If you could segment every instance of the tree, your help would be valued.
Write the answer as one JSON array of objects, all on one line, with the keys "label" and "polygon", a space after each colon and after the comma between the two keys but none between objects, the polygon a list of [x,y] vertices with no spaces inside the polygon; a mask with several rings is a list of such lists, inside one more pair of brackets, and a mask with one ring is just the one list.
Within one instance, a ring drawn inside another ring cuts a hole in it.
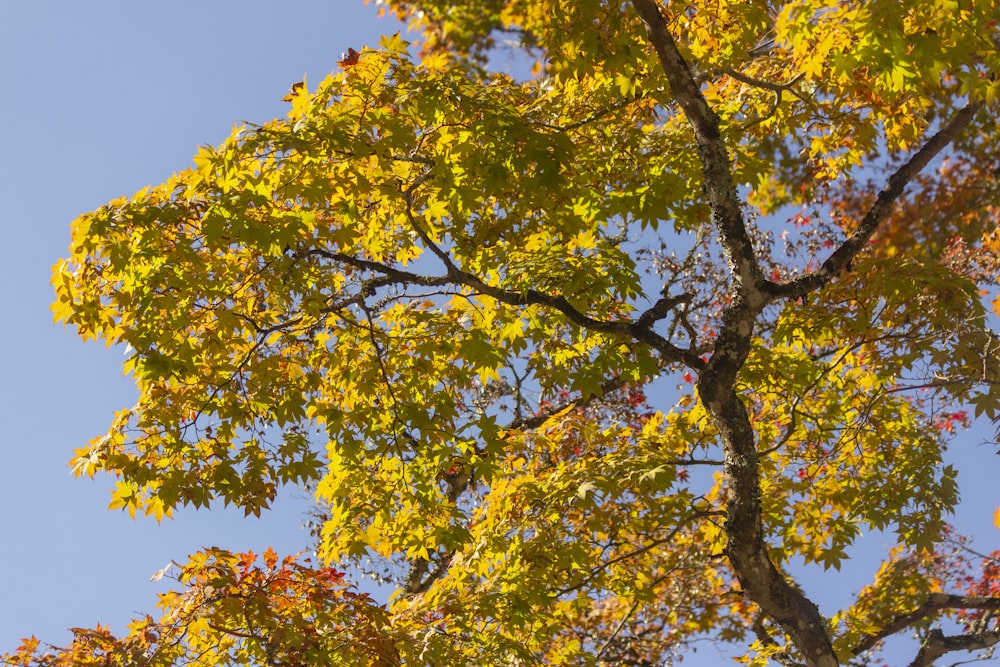
[{"label": "tree", "polygon": [[[1000,411],[1000,340],[991,329],[1000,263],[997,105],[1000,39],[994,0],[741,2],[392,0],[383,3],[422,35],[417,46],[389,36],[376,49],[350,50],[335,73],[314,86],[293,86],[287,119],[238,127],[223,145],[199,150],[193,168],[75,220],[69,257],[55,265],[55,316],[85,338],[126,345],[140,398],[73,459],[76,474],[116,476],[113,507],[162,519],[178,507],[232,504],[258,515],[284,486],[305,486],[316,496],[315,551],[321,563],[208,549],[179,568],[180,591],[163,597],[163,617],[138,619],[122,639],[104,629],[78,630],[67,648],[43,647],[34,637],[5,659],[20,665],[662,664],[701,638],[743,647],[748,664],[871,664],[886,637],[916,631],[915,666],[951,651],[987,649],[999,640],[996,554],[979,559],[945,523],[959,500],[955,472],[942,456],[957,427]],[[791,573],[840,567],[861,531],[881,531],[897,542],[853,605],[824,617]],[[343,582],[345,567],[366,568],[399,588],[385,607]],[[535,67],[523,81],[491,70],[491,53],[511,47]]]}]

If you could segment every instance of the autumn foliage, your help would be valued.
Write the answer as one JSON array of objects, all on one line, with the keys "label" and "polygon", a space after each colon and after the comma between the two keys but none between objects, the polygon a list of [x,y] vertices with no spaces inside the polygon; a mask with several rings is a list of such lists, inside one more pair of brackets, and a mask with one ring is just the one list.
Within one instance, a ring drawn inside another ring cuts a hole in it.
[{"label": "autumn foliage", "polygon": [[[162,519],[181,506],[234,505],[256,515],[293,487],[308,489],[317,502],[312,544],[317,561],[206,550],[175,570],[181,590],[163,596],[159,618],[141,617],[119,638],[102,629],[77,631],[70,647],[47,647],[33,638],[6,658],[13,665],[647,665],[668,663],[708,638],[749,664],[879,665],[882,640],[916,633],[911,665],[929,665],[946,652],[987,649],[1000,640],[996,557],[980,556],[947,526],[961,491],[942,453],[973,419],[1000,419],[1000,340],[994,332],[1000,259],[998,96],[1000,92],[1000,12],[995,0],[716,2],[502,0],[382,1],[421,36],[417,44],[386,36],[375,48],[349,49],[331,76],[292,87],[287,118],[237,127],[223,145],[199,149],[192,168],[75,220],[69,256],[54,267],[55,317],[84,337],[123,346],[140,398],[72,460],[77,475],[110,474],[116,481],[111,507]],[[837,570],[866,532],[890,544],[849,607],[824,616],[790,572]],[[347,583],[344,571],[366,571],[397,588],[388,603],[377,603]],[[512,48],[532,73],[518,78],[495,70],[492,54]]]}]

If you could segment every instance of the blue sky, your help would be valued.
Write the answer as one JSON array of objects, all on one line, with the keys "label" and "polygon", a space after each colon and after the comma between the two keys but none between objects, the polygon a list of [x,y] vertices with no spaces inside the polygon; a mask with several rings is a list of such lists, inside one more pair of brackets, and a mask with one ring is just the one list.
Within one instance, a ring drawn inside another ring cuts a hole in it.
[{"label": "blue sky", "polygon": [[[106,429],[113,412],[133,402],[133,384],[120,373],[121,351],[80,342],[71,331],[51,324],[49,267],[65,252],[71,219],[115,197],[130,194],[187,166],[198,145],[221,141],[239,120],[262,121],[285,113],[282,95],[306,73],[313,83],[333,67],[346,49],[376,44],[379,34],[399,29],[359,1],[285,1],[139,2],[134,0],[5,2],[0,21],[0,126],[4,131],[0,161],[0,217],[4,238],[0,267],[4,326],[0,328],[3,356],[0,456],[0,651],[15,648],[20,637],[33,634],[54,643],[68,640],[67,628],[102,623],[121,633],[131,616],[154,608],[155,594],[164,588],[148,579],[171,558],[179,560],[203,546],[261,550],[271,543],[281,552],[295,552],[307,544],[300,526],[305,501],[285,495],[272,512],[248,521],[240,513],[183,511],[163,524],[106,510],[110,479],[74,480],[67,466],[72,450]],[[986,551],[999,546],[989,520],[998,500],[994,485],[1000,471],[993,447],[980,444],[987,428],[963,435],[952,449],[962,468],[966,504],[958,529],[983,535],[978,547]],[[823,602],[841,602],[871,578],[871,564],[861,561],[802,583]]]},{"label": "blue sky", "polygon": [[308,544],[300,527],[304,502],[283,496],[274,512],[246,521],[241,513],[185,511],[164,524],[107,511],[109,478],[73,479],[67,466],[72,450],[105,431],[113,412],[134,402],[133,384],[120,373],[121,351],[80,342],[70,330],[51,324],[49,269],[66,251],[71,220],[117,196],[128,195],[189,165],[198,145],[222,141],[239,120],[262,121],[284,114],[287,88],[307,73],[313,83],[331,70],[346,49],[376,44],[380,32],[396,32],[396,23],[376,19],[375,9],[360,2],[272,2],[227,0],[166,2],[45,0],[3,3],[0,21],[0,127],[4,128],[0,161],[0,218],[3,234],[0,288],[4,306],[0,348],[3,354],[0,457],[0,651],[13,649],[21,637],[34,634],[46,641],[66,641],[68,627],[106,624],[119,632],[136,612],[154,610],[155,593],[164,588],[148,581],[171,557],[180,560],[203,545],[260,550],[272,543],[282,552],[296,551]]}]

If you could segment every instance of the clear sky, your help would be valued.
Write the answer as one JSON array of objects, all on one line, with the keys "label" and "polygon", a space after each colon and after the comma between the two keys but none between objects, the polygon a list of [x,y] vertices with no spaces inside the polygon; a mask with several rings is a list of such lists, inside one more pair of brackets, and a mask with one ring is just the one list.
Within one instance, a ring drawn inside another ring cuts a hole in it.
[{"label": "clear sky", "polygon": [[0,16],[0,222],[3,232],[0,288],[3,302],[0,461],[0,652],[16,647],[20,637],[35,634],[45,641],[65,642],[68,627],[107,624],[118,633],[136,612],[153,611],[157,587],[148,579],[172,557],[180,561],[202,546],[260,550],[274,543],[280,552],[295,552],[308,544],[300,528],[303,503],[285,497],[275,512],[246,521],[240,513],[186,511],[161,524],[106,510],[110,478],[74,479],[67,465],[73,450],[107,429],[113,412],[134,402],[133,384],[120,373],[121,351],[80,342],[70,330],[51,324],[49,269],[66,251],[71,220],[117,196],[128,195],[189,165],[198,144],[219,143],[239,120],[264,121],[284,114],[288,106],[280,100],[305,73],[315,84],[350,47],[375,46],[380,32],[394,33],[399,27],[359,1],[180,0],[173,2],[41,0],[33,2],[3,2]]},{"label": "clear sky", "polygon": [[[0,195],[2,298],[0,405],[0,652],[15,648],[20,637],[35,634],[45,642],[66,642],[68,627],[104,624],[121,633],[132,615],[154,609],[155,594],[164,588],[148,579],[171,558],[180,561],[202,546],[260,550],[272,543],[281,553],[298,551],[307,544],[300,527],[304,501],[283,497],[274,512],[249,521],[237,513],[184,511],[162,524],[106,510],[110,479],[74,480],[67,466],[72,450],[106,429],[114,411],[132,404],[134,388],[121,373],[122,352],[80,342],[71,331],[51,324],[49,267],[65,253],[71,219],[118,196],[127,195],[188,165],[198,144],[219,143],[238,120],[262,121],[284,114],[287,87],[305,74],[315,84],[349,47],[377,44],[377,36],[399,28],[357,0],[229,0],[157,2],[128,0],[4,2],[0,20]],[[981,442],[984,431],[963,436],[953,450],[962,467],[966,513],[956,522],[961,531],[980,533],[982,551],[998,547],[989,519],[997,503],[998,458]],[[871,580],[871,565],[860,562],[846,565],[844,574],[828,573],[804,581],[807,591],[831,605]]]}]

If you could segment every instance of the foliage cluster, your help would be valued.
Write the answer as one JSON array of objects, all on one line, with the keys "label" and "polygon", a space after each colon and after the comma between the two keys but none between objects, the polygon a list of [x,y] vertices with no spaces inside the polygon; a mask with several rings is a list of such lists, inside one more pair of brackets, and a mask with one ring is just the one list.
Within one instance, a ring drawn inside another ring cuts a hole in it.
[{"label": "foliage cluster", "polygon": [[[913,630],[921,640],[912,665],[928,665],[948,651],[986,649],[999,641],[996,555],[979,562],[946,525],[960,492],[942,453],[958,429],[1000,411],[1000,340],[993,331],[1000,260],[997,99],[1000,89],[1000,14],[995,0],[731,1],[384,0],[384,9],[409,22],[420,42],[385,37],[378,47],[348,52],[336,74],[292,88],[288,118],[237,127],[222,146],[201,148],[190,169],[75,220],[69,256],[54,267],[55,317],[87,338],[125,346],[140,398],[73,459],[77,475],[113,474],[113,507],[162,519],[178,507],[229,504],[258,515],[283,487],[307,487],[316,498],[315,551],[323,565],[208,549],[179,568],[182,591],[163,596],[161,619],[140,618],[121,639],[102,629],[77,631],[72,646],[56,649],[31,639],[5,659],[14,665],[663,664],[705,638],[735,646],[746,664],[875,665],[881,640]],[[825,617],[789,573],[793,568],[838,569],[861,534],[873,530],[895,543],[853,604]],[[367,568],[399,589],[385,607],[349,587],[339,569]],[[522,81],[490,68],[497,49],[514,49],[535,66]]]}]

